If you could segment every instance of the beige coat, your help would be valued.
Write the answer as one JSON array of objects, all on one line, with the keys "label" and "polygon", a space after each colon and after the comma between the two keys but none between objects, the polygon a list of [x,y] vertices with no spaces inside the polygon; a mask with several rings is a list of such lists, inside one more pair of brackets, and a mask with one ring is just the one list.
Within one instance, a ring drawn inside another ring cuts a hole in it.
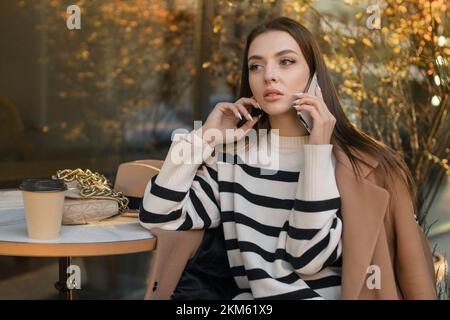
[{"label": "beige coat", "polygon": [[[375,159],[366,155],[359,154],[367,164],[361,163],[363,181],[358,182],[348,157],[338,146],[334,145],[333,150],[336,160],[336,179],[342,202],[341,211],[343,222],[343,235],[342,280],[341,295],[342,299],[436,299],[436,291],[434,270],[430,248],[421,228],[415,221],[411,202],[407,191],[397,180],[394,186],[395,192],[389,193],[385,187],[385,176]],[[147,299],[169,299],[189,258],[194,255],[202,239],[203,231],[199,230],[187,231],[175,231],[151,230],[157,237],[157,250],[148,281]],[[380,281],[379,286],[373,280],[378,274]]]}]

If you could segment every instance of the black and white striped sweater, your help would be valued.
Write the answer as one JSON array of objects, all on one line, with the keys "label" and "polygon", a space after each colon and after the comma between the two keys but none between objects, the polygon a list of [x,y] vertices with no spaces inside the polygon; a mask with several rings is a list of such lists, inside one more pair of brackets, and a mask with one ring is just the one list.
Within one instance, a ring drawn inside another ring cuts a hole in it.
[{"label": "black and white striped sweater", "polygon": [[[291,137],[279,136],[276,130],[270,130],[259,143],[250,144],[250,149],[244,152],[243,139],[238,143],[237,153],[229,149],[213,154],[214,149],[194,131],[176,135],[159,174],[153,177],[146,188],[139,216],[141,225],[148,229],[159,228],[170,230],[204,229],[217,227],[222,222],[229,263],[236,282],[242,293],[235,299],[340,299],[340,265],[342,250],[342,222],[340,216],[340,198],[335,178],[335,161],[332,151],[332,145],[308,145],[309,136]],[[269,163],[249,157],[261,153],[259,159],[270,159]]]}]

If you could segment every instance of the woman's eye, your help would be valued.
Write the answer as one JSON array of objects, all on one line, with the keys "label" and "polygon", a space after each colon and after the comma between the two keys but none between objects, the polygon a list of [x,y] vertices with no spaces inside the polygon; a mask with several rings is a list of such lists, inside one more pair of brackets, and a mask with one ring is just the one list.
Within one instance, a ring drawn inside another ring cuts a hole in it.
[{"label": "woman's eye", "polygon": [[[296,61],[292,59],[285,59],[287,58],[281,60],[281,62],[282,65],[289,65],[295,63]],[[249,66],[249,70],[252,71],[257,70],[260,65],[256,64],[253,64]]]},{"label": "woman's eye", "polygon": [[[281,62],[283,65],[286,65],[295,63],[295,60],[289,59],[282,59]],[[287,62],[289,63],[284,63]]]}]

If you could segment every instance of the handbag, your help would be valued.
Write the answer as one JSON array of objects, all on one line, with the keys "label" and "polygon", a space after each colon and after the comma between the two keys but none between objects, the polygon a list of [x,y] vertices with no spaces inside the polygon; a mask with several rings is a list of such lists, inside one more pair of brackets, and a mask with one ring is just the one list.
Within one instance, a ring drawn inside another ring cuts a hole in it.
[{"label": "handbag", "polygon": [[104,175],[92,171],[88,169],[84,170],[78,168],[73,170],[71,169],[58,170],[53,177],[55,179],[60,179],[64,180],[68,188],[65,195],[62,224],[66,225],[85,224],[106,219],[122,213],[128,209],[128,198],[124,196],[121,192],[117,192],[112,189],[111,185]]}]

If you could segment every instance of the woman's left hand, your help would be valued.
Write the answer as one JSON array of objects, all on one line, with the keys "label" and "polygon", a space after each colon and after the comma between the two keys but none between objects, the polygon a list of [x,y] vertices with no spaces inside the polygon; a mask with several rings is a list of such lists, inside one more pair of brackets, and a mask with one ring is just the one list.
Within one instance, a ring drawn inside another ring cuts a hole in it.
[{"label": "woman's left hand", "polygon": [[300,97],[293,101],[293,106],[297,111],[297,115],[301,111],[305,111],[309,113],[313,120],[313,127],[310,134],[309,140],[309,144],[330,144],[332,135],[336,121],[335,117],[333,116],[324,102],[321,89],[317,87],[315,96],[313,95],[304,93],[298,96]]}]

